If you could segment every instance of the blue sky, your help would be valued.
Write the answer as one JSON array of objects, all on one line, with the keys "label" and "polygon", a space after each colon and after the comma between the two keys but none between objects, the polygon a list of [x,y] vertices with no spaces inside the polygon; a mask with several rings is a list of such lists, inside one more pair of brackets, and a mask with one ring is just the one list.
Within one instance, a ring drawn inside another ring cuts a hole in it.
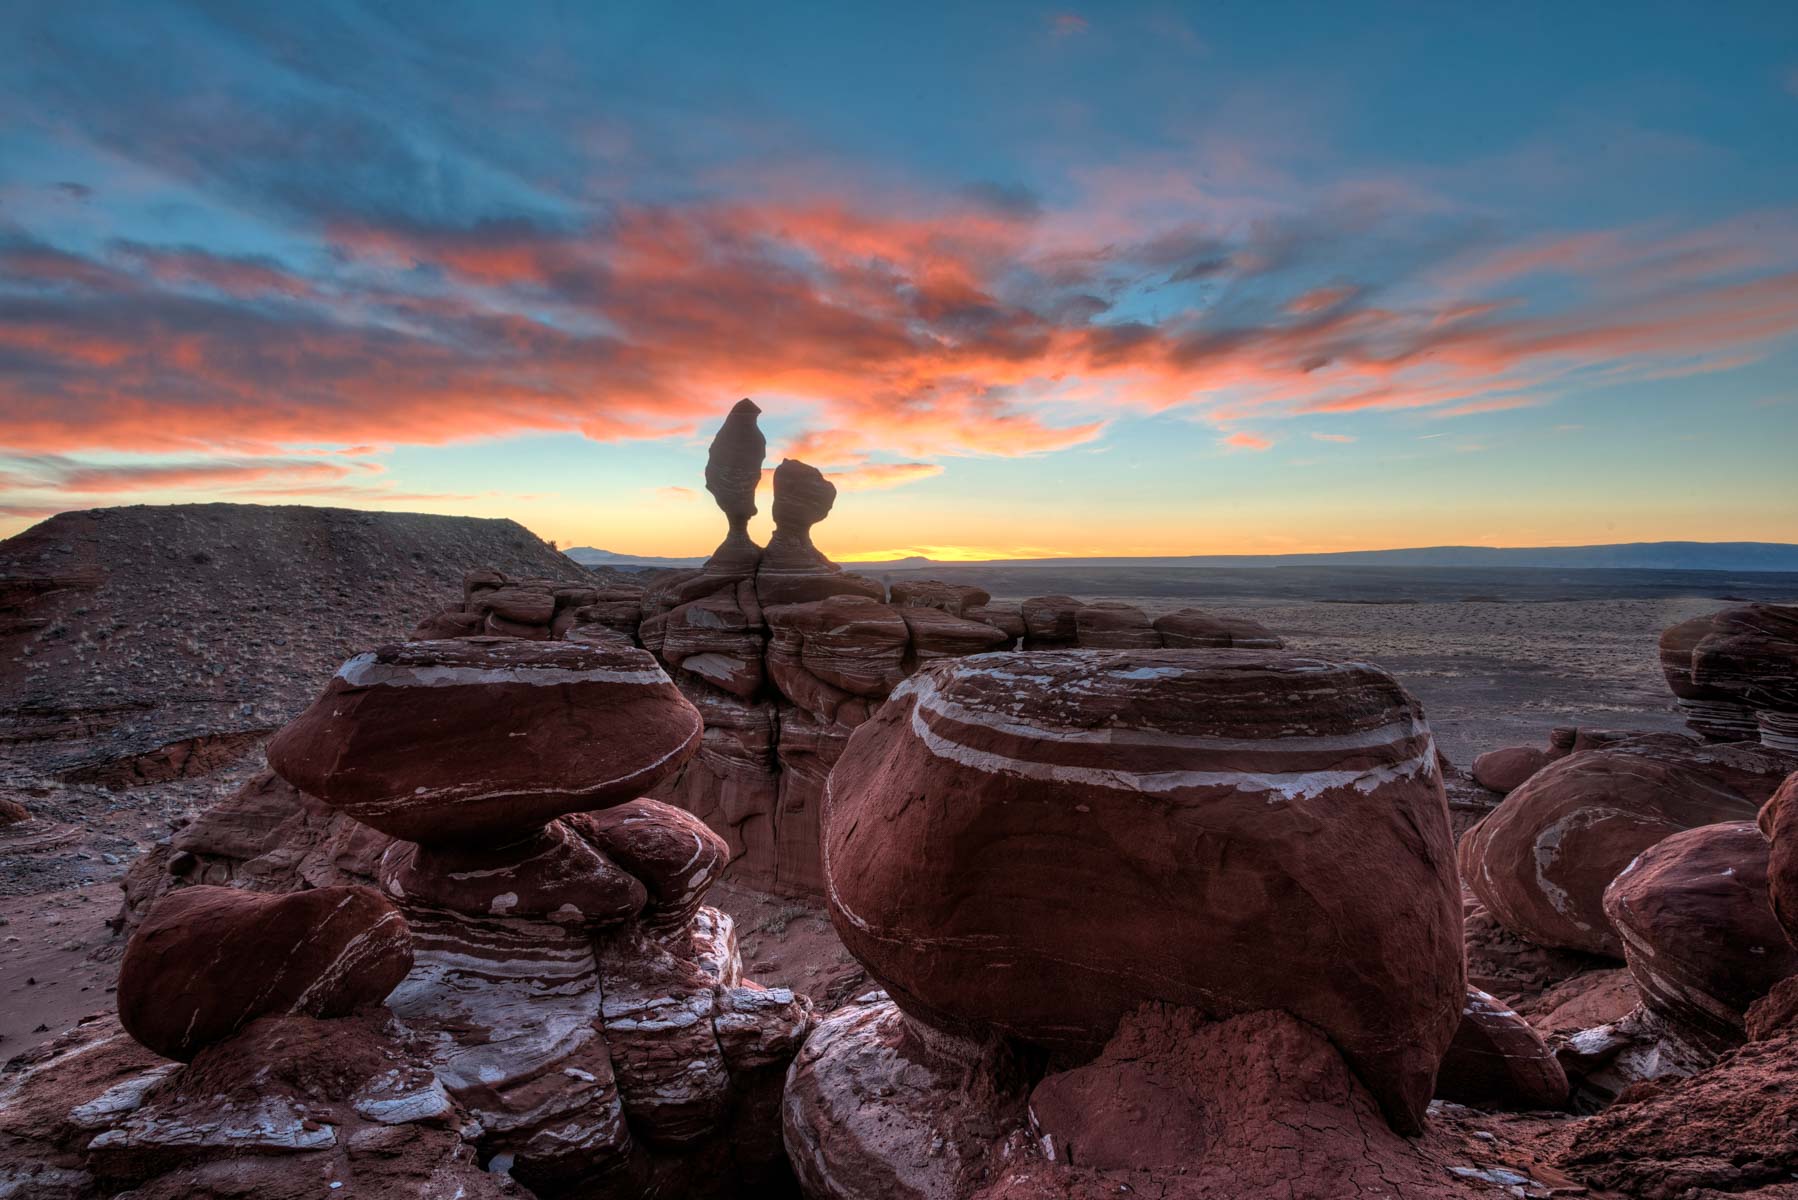
[{"label": "blue sky", "polygon": [[0,19],[0,533],[69,507],[208,499],[513,515],[544,536],[638,553],[701,554],[722,528],[699,484],[708,434],[740,395],[761,403],[772,449],[822,466],[846,493],[817,537],[835,555],[1267,552],[1444,543],[1543,544],[1667,538],[1798,540],[1798,10],[1789,4],[1579,6],[1273,5],[174,5],[13,4]]}]

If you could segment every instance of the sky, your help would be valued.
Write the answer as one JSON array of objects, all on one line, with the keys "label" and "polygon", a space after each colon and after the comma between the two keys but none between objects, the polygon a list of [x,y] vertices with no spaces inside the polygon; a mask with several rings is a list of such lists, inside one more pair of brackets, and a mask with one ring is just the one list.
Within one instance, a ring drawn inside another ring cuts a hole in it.
[{"label": "sky", "polygon": [[0,14],[0,536],[69,508],[202,501],[309,504],[516,518],[543,538],[634,554],[706,554],[725,527],[701,480],[709,437],[739,397],[760,404],[771,454],[818,465],[841,490],[816,542],[836,558],[1272,553],[1449,544],[1557,545],[1668,539],[1798,541],[1798,4],[859,4],[78,3],[12,0]]}]

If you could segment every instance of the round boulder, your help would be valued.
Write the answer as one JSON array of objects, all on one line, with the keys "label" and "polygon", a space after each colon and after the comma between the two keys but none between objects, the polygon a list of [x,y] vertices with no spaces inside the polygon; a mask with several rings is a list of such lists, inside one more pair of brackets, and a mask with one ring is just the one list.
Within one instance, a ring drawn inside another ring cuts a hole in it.
[{"label": "round boulder", "polygon": [[1781,924],[1788,940],[1798,946],[1798,772],[1788,777],[1758,814],[1758,828],[1771,844],[1767,868],[1769,897],[1774,914]]},{"label": "round boulder", "polygon": [[675,771],[699,747],[702,718],[645,651],[619,644],[473,638],[386,646],[346,662],[319,699],[268,743],[269,766],[304,792],[393,837],[416,842],[476,842],[495,837],[512,841],[560,815],[606,807],[636,797]]},{"label": "round boulder", "polygon": [[1742,1041],[1746,1011],[1780,980],[1798,972],[1798,950],[1788,944],[1768,902],[1768,845],[1751,821],[1707,826],[1672,834],[1636,857],[1605,890],[1604,909],[1621,938],[1630,970],[1647,1006],[1715,1050]]},{"label": "round boulder", "polygon": [[1280,1008],[1311,1023],[1332,1039],[1402,1129],[1418,1127],[1440,1059],[1459,1023],[1464,989],[1459,902],[1447,812],[1432,738],[1415,702],[1378,668],[1262,651],[1009,652],[927,665],[857,732],[828,780],[822,848],[833,920],[846,945],[912,1016],[948,1031],[978,1036],[994,1030],[1049,1048],[1091,1054],[1108,1040],[1122,1015],[1148,1000],[1190,1006],[1216,1017]]},{"label": "round boulder", "polygon": [[400,912],[372,889],[356,886],[329,887],[275,895],[216,886],[195,886],[172,891],[159,900],[132,937],[122,963],[116,992],[120,1021],[137,1042],[165,1057],[186,1061],[206,1046],[225,1040],[257,1017],[288,1012],[330,1019],[384,999],[410,971],[413,958],[409,927]]},{"label": "round boulder", "polygon": [[1704,825],[1751,819],[1779,779],[1782,756],[1758,747],[1704,746],[1678,738],[1640,738],[1574,754],[1539,769],[1464,836],[1459,846],[1460,876],[1503,927],[1536,944],[1623,958],[1623,946],[1605,915],[1604,889],[1638,854],[1670,834]]}]

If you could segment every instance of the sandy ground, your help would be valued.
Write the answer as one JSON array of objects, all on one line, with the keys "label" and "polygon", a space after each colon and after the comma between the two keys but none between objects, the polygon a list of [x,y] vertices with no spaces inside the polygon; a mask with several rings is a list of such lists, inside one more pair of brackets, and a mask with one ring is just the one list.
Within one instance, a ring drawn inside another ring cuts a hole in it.
[{"label": "sandy ground", "polygon": [[[1522,742],[1540,744],[1556,724],[1679,730],[1683,726],[1659,673],[1655,643],[1661,628],[1723,605],[1718,600],[1662,598],[1531,602],[1332,603],[1300,602],[1207,603],[1212,611],[1256,617],[1284,636],[1295,650],[1374,661],[1387,667],[1421,698],[1446,754],[1464,767],[1479,750]],[[166,835],[172,824],[228,792],[261,764],[259,750],[207,776],[118,791],[70,784],[21,798],[37,815],[29,824],[0,831],[0,1041],[0,1058],[11,1057],[109,1004],[121,946],[107,923],[119,910],[117,883],[132,859]],[[871,986],[837,940],[821,906],[722,884],[708,898],[735,918],[746,971],[763,984],[793,986],[829,1008]],[[1175,598],[1122,596],[1157,614],[1192,603]]]}]

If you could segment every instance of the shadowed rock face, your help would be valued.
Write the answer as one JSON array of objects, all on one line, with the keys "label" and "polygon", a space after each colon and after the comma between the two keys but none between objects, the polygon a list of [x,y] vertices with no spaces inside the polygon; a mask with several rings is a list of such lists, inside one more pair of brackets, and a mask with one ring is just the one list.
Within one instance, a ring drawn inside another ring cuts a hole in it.
[{"label": "shadowed rock face", "polygon": [[[160,899],[132,940],[120,1010],[132,1031],[163,1052],[228,1051],[241,1025],[266,1011],[332,1017],[383,997],[405,1041],[391,1050],[415,1086],[374,1106],[397,1126],[426,1121],[452,1130],[462,1158],[494,1160],[539,1196],[761,1195],[784,1175],[771,1093],[812,1022],[807,998],[745,981],[731,920],[700,903],[726,857],[723,842],[692,815],[654,801],[619,797],[674,770],[699,745],[699,716],[643,651],[620,645],[481,638],[394,646],[356,659],[270,756],[276,768],[339,811],[318,832],[346,849],[345,814],[367,814],[393,836],[333,857],[334,870],[373,873],[387,898],[360,886],[269,895],[216,887],[180,887]],[[123,1185],[156,1177],[188,1127],[167,1111],[128,1136],[137,1158],[107,1160]],[[300,1123],[282,1153],[332,1155],[335,1130]],[[254,1075],[261,1063],[227,1054],[210,1068],[224,1083]],[[245,790],[244,833],[251,843],[262,796],[293,796],[266,785]],[[318,865],[318,841],[300,835],[288,858]],[[244,1148],[229,1141],[198,1153],[203,1162]],[[261,1124],[288,1130],[285,1109]],[[290,863],[287,887],[304,881]]]},{"label": "shadowed rock face", "polygon": [[398,910],[370,888],[328,887],[280,896],[261,895],[232,888],[202,886],[179,890],[162,898],[133,936],[119,973],[118,1006],[122,1024],[140,1043],[166,1057],[186,1061],[206,1047],[225,1040],[259,1016],[294,1013],[317,1017],[343,1017],[359,1006],[379,1003],[411,970],[413,955],[407,923]]},{"label": "shadowed rock face", "polygon": [[1537,944],[1622,958],[1623,947],[1604,912],[1604,889],[1642,850],[1683,829],[1722,822],[1751,820],[1785,775],[1798,765],[1793,756],[1754,744],[1703,745],[1677,735],[1650,735],[1615,741],[1603,748],[1577,752],[1534,773],[1463,838],[1458,849],[1461,878],[1505,927]]},{"label": "shadowed rock face", "polygon": [[992,1030],[1046,1047],[1091,1054],[1129,1010],[1148,999],[1190,1006],[1217,1017],[1279,1007],[1319,1027],[1339,1047],[1399,1127],[1415,1129],[1429,1100],[1437,1065],[1459,1022],[1464,997],[1458,900],[1446,808],[1431,737],[1413,701],[1379,669],[1267,652],[1012,652],[925,666],[856,734],[830,778],[825,804],[825,864],[833,919],[846,945],[910,1015],[945,1029],[978,1036]]}]

